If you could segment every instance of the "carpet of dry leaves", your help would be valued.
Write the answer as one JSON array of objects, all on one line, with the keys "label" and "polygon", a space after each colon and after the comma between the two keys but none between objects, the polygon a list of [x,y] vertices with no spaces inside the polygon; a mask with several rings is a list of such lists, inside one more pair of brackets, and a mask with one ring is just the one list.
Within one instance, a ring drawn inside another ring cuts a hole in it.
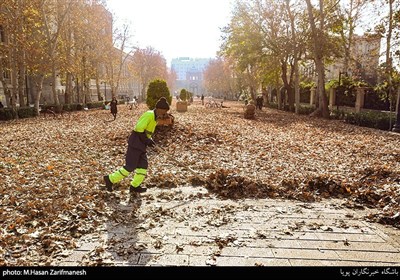
[{"label": "carpet of dry leaves", "polygon": [[[368,215],[366,219],[400,228],[400,135],[383,131],[349,125],[340,121],[326,120],[268,109],[258,111],[256,120],[244,120],[242,104],[235,102],[226,102],[227,109],[206,109],[197,102],[185,113],[179,113],[172,109],[175,120],[175,126],[159,128],[154,138],[163,151],[149,150],[149,172],[145,182],[148,187],[167,188],[202,185],[208,189],[209,193],[222,199],[263,198],[284,198],[310,202],[333,198],[342,199],[344,205],[351,208],[378,208],[378,214]],[[110,112],[105,110],[96,110],[77,112],[55,118],[51,116],[0,123],[0,265],[49,265],[54,257],[61,256],[65,250],[76,248],[76,239],[104,228],[104,223],[111,219],[117,219],[107,203],[107,193],[101,188],[102,176],[111,172],[123,165],[128,136],[138,118],[146,109],[143,103],[137,110],[130,110],[124,105],[120,105],[117,120],[113,122]],[[129,179],[120,184],[128,188]]]}]

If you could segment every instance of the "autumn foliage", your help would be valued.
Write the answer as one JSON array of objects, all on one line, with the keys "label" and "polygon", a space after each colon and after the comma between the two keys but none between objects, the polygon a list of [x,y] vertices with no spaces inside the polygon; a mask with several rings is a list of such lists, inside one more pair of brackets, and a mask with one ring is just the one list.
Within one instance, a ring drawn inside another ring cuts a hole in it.
[{"label": "autumn foliage", "polygon": [[[343,206],[356,209],[362,208],[371,210],[365,219],[391,225],[400,229],[400,158],[399,135],[383,131],[353,126],[342,122],[317,119],[269,109],[257,111],[255,120],[244,119],[242,104],[235,102],[226,102],[228,108],[206,108],[196,99],[189,111],[183,114],[172,111],[175,117],[174,127],[159,127],[154,137],[157,144],[164,151],[149,150],[149,168],[145,183],[151,189],[142,199],[142,204],[153,201],[152,189],[172,190],[184,186],[194,188],[204,188],[210,196],[223,200],[276,198],[298,200],[307,203],[337,199]],[[121,106],[117,121],[109,122],[110,114],[104,110],[95,110],[76,112],[60,117],[41,117],[1,123],[0,178],[0,224],[2,231],[0,235],[0,265],[50,265],[67,251],[77,247],[79,238],[104,230],[104,224],[113,220],[127,218],[126,214],[119,216],[112,209],[109,194],[101,188],[103,175],[109,173],[123,164],[128,137],[138,117],[149,108],[142,103],[139,108],[133,111]],[[114,194],[118,198],[126,197],[130,179],[118,185]],[[133,215],[141,211],[139,206],[132,211]],[[202,195],[190,197],[202,201]],[[172,193],[167,199],[173,199]]]}]

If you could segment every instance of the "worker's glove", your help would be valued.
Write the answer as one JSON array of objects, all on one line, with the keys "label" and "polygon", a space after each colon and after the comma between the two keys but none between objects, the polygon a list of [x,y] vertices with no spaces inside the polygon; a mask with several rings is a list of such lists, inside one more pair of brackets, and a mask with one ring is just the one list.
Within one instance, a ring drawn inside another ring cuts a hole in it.
[{"label": "worker's glove", "polygon": [[150,147],[154,147],[155,145],[155,143],[153,139],[149,138],[147,141],[147,146]]}]

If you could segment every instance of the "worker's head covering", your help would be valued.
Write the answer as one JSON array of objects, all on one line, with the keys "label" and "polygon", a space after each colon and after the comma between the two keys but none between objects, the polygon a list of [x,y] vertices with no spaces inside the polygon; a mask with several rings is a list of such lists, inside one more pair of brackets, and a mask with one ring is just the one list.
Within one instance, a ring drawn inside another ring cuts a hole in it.
[{"label": "worker's head covering", "polygon": [[166,98],[165,97],[161,97],[157,102],[155,108],[159,109],[163,109],[168,110],[170,109],[170,107],[168,103]]}]

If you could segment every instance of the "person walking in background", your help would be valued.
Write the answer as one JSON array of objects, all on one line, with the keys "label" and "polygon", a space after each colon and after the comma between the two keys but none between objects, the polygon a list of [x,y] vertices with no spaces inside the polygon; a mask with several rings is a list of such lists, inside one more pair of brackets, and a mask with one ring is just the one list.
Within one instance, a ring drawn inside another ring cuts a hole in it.
[{"label": "person walking in background", "polygon": [[140,186],[147,175],[148,163],[146,149],[155,145],[152,136],[156,127],[158,119],[167,113],[170,107],[165,97],[161,97],[157,102],[154,110],[147,111],[141,115],[134,128],[128,140],[128,146],[125,159],[125,165],[111,174],[104,176],[104,181],[106,185],[106,189],[109,191],[113,191],[113,185],[121,181],[135,170],[135,174],[131,182],[130,193],[141,193],[147,191],[147,188]]},{"label": "person walking in background", "polygon": [[118,110],[117,108],[118,102],[116,98],[117,97],[113,97],[110,103],[110,108],[112,116],[113,115],[115,121],[117,114]]},{"label": "person walking in background", "polygon": [[263,104],[263,96],[259,95],[256,99],[256,101],[257,109],[262,110]]},{"label": "person walking in background", "polygon": [[202,93],[201,98],[201,102],[203,106],[204,104],[204,95]]}]

